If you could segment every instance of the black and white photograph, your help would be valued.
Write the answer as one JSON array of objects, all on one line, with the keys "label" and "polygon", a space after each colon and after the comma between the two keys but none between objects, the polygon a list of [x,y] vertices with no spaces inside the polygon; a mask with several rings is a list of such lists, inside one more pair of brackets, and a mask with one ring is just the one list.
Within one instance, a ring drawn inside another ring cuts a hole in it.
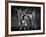
[{"label": "black and white photograph", "polygon": [[42,8],[38,7],[32,7],[20,6],[11,6],[11,31],[19,31],[32,30],[40,30],[41,29],[40,26],[41,26],[40,23],[40,9]]},{"label": "black and white photograph", "polygon": [[43,8],[43,4],[38,4],[26,3],[21,3],[23,2],[19,3],[17,3],[13,2],[15,3],[10,2],[9,4],[8,2],[8,34],[16,34],[14,35],[19,34],[30,34],[37,33],[35,34],[39,33],[43,33],[44,27],[43,28],[44,24],[43,26],[44,22],[43,24],[44,19],[43,21],[44,16],[43,18],[43,11],[44,13]]}]

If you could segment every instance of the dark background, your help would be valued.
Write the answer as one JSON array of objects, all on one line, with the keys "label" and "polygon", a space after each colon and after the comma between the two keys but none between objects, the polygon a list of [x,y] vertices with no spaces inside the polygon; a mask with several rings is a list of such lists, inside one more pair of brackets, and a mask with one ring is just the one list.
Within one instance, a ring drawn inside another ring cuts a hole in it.
[{"label": "dark background", "polygon": [[[11,6],[11,31],[20,31],[19,28],[20,30],[19,24],[18,13],[16,10],[16,7],[19,11],[20,7],[22,11],[23,9],[23,11],[28,8],[28,11],[25,13],[30,14],[34,11],[35,8],[35,13],[36,17],[35,15],[35,21],[36,29],[32,28],[34,29],[29,28],[31,29],[25,29],[28,30],[40,30],[41,29],[40,26],[41,28],[40,21],[40,16],[41,8],[39,7],[34,7],[22,6]],[[30,23],[29,26],[32,26],[30,24],[32,23]],[[23,29],[22,28],[22,30],[23,30]]]}]

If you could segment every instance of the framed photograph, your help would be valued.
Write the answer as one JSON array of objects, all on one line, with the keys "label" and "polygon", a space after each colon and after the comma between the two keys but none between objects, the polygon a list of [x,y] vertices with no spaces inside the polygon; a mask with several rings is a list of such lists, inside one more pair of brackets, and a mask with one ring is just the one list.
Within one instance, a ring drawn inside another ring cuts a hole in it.
[{"label": "framed photograph", "polygon": [[8,1],[6,4],[6,16],[5,14],[6,20],[5,19],[6,23],[5,21],[6,27],[6,35],[16,35],[14,36],[23,35],[31,35],[44,34],[45,32],[45,4],[42,2],[24,2],[20,1],[22,2],[18,1]]}]

